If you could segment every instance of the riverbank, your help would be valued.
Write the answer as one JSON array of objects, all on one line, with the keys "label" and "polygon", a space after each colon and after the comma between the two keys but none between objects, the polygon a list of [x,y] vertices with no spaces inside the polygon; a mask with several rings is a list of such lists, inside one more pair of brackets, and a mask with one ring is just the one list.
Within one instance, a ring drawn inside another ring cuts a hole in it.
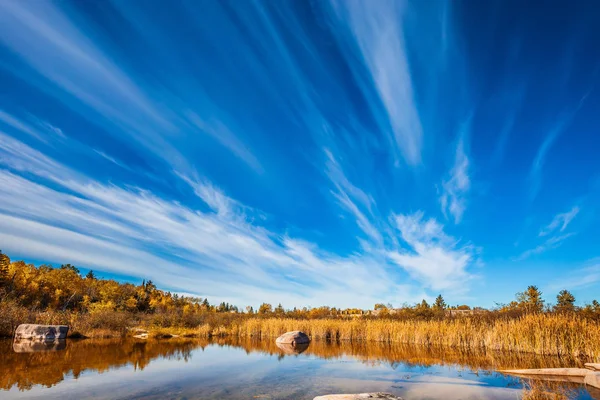
[{"label": "riverbank", "polygon": [[316,340],[413,344],[424,346],[443,346],[467,351],[492,350],[587,358],[595,362],[600,356],[600,302],[595,301],[582,307],[575,306],[575,298],[567,290],[559,292],[555,306],[544,303],[537,287],[531,286],[517,295],[514,301],[491,310],[465,306],[448,306],[440,294],[431,306],[424,299],[421,303],[394,308],[390,305],[375,304],[372,310],[334,308],[329,306],[286,309],[281,305],[261,304],[256,311],[250,305],[243,310],[228,303],[212,304],[206,299],[182,296],[161,290],[149,280],[138,285],[99,278],[91,271],[83,277],[77,268],[68,264],[55,268],[45,265],[37,266],[19,261],[13,262],[3,254],[0,287],[0,336],[11,337],[19,324],[68,325],[70,337],[89,337],[98,338],[136,336],[141,338],[192,337],[274,338],[287,331],[302,330]]},{"label": "riverbank", "polygon": [[401,321],[381,319],[360,319],[346,320],[334,319],[300,320],[285,318],[258,318],[242,316],[220,320],[207,318],[207,322],[194,327],[145,325],[142,318],[138,324],[120,325],[136,321],[108,314],[103,317],[107,324],[102,325],[101,320],[95,315],[94,323],[90,323],[89,316],[72,317],[70,321],[54,322],[71,324],[70,337],[85,337],[100,338],[142,335],[150,338],[187,337],[232,337],[266,339],[275,338],[286,331],[299,330],[306,332],[314,340],[391,343],[425,346],[441,346],[468,351],[488,350],[575,357],[584,357],[590,360],[600,360],[600,326],[597,322],[579,318],[575,315],[533,314],[511,319],[490,320],[473,318],[464,318],[422,321],[417,320]]}]

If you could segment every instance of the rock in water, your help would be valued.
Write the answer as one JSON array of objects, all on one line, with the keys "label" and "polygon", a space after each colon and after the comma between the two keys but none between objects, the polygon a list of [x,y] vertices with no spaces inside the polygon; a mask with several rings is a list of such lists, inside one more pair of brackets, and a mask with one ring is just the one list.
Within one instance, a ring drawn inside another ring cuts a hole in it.
[{"label": "rock in water", "polygon": [[585,385],[600,389],[600,372],[594,372],[585,376],[584,381]]},{"label": "rock in water", "polygon": [[304,333],[300,331],[293,331],[285,333],[276,339],[276,343],[287,344],[291,344],[292,346],[302,344],[306,344],[310,342],[310,338]]},{"label": "rock in water", "polygon": [[336,394],[320,396],[314,398],[313,400],[359,400],[370,399],[393,400],[402,400],[401,398],[388,393],[373,393],[351,394]]},{"label": "rock in water", "polygon": [[591,371],[596,371],[600,372],[600,363],[585,363],[584,365],[586,369],[593,370]]},{"label": "rock in water", "polygon": [[592,371],[587,369],[579,368],[542,368],[540,369],[527,369],[505,370],[499,370],[499,372],[516,375],[548,376],[558,376],[583,377]]},{"label": "rock in water", "polygon": [[53,341],[57,339],[66,339],[69,327],[65,325],[48,325],[26,324],[21,324],[16,329],[14,338],[17,340],[25,339],[38,340]]}]

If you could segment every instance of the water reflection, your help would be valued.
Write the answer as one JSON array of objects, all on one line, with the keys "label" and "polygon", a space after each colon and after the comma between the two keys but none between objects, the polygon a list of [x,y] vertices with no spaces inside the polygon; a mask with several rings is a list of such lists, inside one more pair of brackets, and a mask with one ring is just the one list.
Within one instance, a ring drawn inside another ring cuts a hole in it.
[{"label": "water reflection", "polygon": [[281,352],[285,355],[295,355],[300,354],[304,352],[308,349],[309,345],[309,343],[296,344],[284,343],[276,343],[276,345]]},{"label": "water reflection", "polygon": [[[159,358],[174,358],[185,361],[189,358],[191,350],[202,345],[207,346],[206,342],[200,343],[193,341],[136,341],[117,339],[103,339],[101,340],[69,340],[59,344],[64,348],[59,352],[46,351],[30,352],[22,352],[11,346],[12,342],[5,340],[0,340],[0,352],[2,359],[0,366],[0,389],[9,389],[14,386],[21,390],[27,390],[36,384],[50,387],[62,381],[68,373],[76,379],[86,370],[101,372],[131,364],[136,370],[142,370],[153,360]],[[43,345],[44,342],[28,342],[34,346]]]},{"label": "water reflection", "polygon": [[[464,352],[454,349],[368,343],[332,343],[314,341],[304,348],[282,348],[273,341],[258,341],[247,339],[225,339],[211,340],[173,338],[162,340],[115,339],[68,341],[62,351],[37,351],[35,347],[25,352],[25,347],[16,347],[9,341],[0,341],[0,389],[9,390],[7,398],[24,397],[62,398],[66,397],[114,398],[117,392],[121,397],[156,398],[246,399],[254,397],[268,399],[311,399],[318,394],[340,392],[390,391],[409,399],[433,399],[440,398],[514,399],[520,392],[521,380],[494,373],[495,369],[581,366],[585,360],[494,352]],[[581,393],[580,399],[590,399],[589,395]],[[449,397],[450,392],[457,394]]]},{"label": "water reflection", "polygon": [[15,340],[13,343],[13,351],[17,353],[30,353],[34,352],[55,351],[60,351],[66,349],[66,339],[60,339],[58,340],[49,341],[31,340]]}]

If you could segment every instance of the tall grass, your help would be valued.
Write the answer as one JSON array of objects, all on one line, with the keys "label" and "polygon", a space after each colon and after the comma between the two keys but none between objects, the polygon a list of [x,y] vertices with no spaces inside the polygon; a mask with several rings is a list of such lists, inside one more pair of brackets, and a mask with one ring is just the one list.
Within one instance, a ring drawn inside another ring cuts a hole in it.
[{"label": "tall grass", "polygon": [[366,318],[344,319],[336,318],[318,319],[268,318],[251,316],[244,314],[216,313],[204,313],[185,318],[175,313],[138,314],[119,311],[104,311],[92,313],[49,311],[32,311],[14,302],[0,302],[0,336],[11,336],[18,323],[70,324],[70,334],[92,337],[123,336],[136,326],[150,331],[157,331],[156,336],[176,335],[205,337],[222,336],[265,338],[274,338],[287,331],[302,330],[316,340],[413,344],[423,346],[444,346],[467,351],[476,350],[493,350],[587,358],[594,361],[600,361],[600,321],[592,319],[583,318],[577,314],[542,313],[506,318],[495,316],[491,313],[486,317],[465,317],[424,320],[420,319],[395,320],[383,318]]},{"label": "tall grass", "polygon": [[538,380],[531,380],[524,382],[523,394],[521,400],[573,400],[578,398],[579,392],[574,388],[562,383]]},{"label": "tall grass", "polygon": [[574,315],[542,314],[532,314],[509,320],[501,319],[492,320],[469,318],[448,319],[424,321],[420,320],[406,321],[356,319],[352,320],[326,319],[317,320],[263,319],[253,318],[244,320],[230,329],[233,335],[263,338],[274,338],[287,331],[302,330],[315,339],[362,341],[415,344],[425,346],[445,346],[467,350],[479,350],[483,349],[533,353],[547,355],[559,355],[600,359],[600,325],[596,322],[579,318]]}]

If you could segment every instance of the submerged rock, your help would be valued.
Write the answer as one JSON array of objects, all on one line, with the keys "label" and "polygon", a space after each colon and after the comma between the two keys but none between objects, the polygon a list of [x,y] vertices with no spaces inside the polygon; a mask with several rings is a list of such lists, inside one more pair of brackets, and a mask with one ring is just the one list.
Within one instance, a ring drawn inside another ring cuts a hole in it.
[{"label": "submerged rock", "polygon": [[583,377],[592,371],[582,368],[542,368],[540,369],[526,369],[504,370],[500,370],[499,372],[516,375],[524,375],[547,376],[560,376]]},{"label": "submerged rock", "polygon": [[320,396],[315,397],[313,400],[355,400],[372,399],[395,400],[402,400],[401,398],[388,393],[383,393],[379,392],[377,393],[373,393],[351,394],[336,394]]},{"label": "submerged rock", "polygon": [[25,339],[38,340],[53,341],[59,339],[66,339],[69,327],[65,325],[49,325],[27,324],[21,324],[16,329],[14,338],[17,340]]},{"label": "submerged rock", "polygon": [[141,339],[148,339],[148,333],[140,333],[132,336],[134,337],[132,338]]},{"label": "submerged rock", "polygon": [[515,375],[526,376],[530,376],[546,380],[558,380],[573,381],[573,379],[577,379],[581,383],[596,388],[600,388],[600,372],[596,369],[600,365],[589,363],[584,365],[587,368],[554,368],[532,369],[500,370],[499,372]]},{"label": "submerged rock", "polygon": [[310,342],[310,338],[304,332],[298,331],[290,331],[292,332],[287,332],[280,336],[276,339],[276,343],[296,345],[303,344],[307,344]]},{"label": "submerged rock", "polygon": [[276,345],[284,354],[289,355],[295,355],[303,353],[309,347],[309,343],[292,344],[276,342]]}]

